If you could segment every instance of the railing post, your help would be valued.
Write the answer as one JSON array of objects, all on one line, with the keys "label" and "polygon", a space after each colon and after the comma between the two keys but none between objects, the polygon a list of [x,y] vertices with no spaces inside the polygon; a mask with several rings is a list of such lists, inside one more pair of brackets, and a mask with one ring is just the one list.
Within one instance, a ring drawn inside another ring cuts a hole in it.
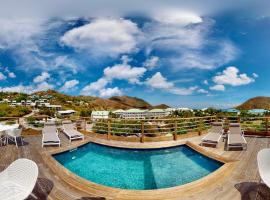
[{"label": "railing post", "polygon": [[111,122],[109,118],[107,121],[108,130],[107,137],[108,141],[109,140],[111,135]]},{"label": "railing post", "polygon": [[84,118],[84,131],[86,131],[86,118]]},{"label": "railing post", "polygon": [[198,135],[200,136],[202,132],[202,118],[200,118],[199,123]]},{"label": "railing post", "polygon": [[140,142],[143,143],[144,141],[144,122],[145,121],[141,120],[141,135]]},{"label": "railing post", "polygon": [[174,119],[174,128],[173,139],[176,140],[177,140],[177,121],[178,120]]}]

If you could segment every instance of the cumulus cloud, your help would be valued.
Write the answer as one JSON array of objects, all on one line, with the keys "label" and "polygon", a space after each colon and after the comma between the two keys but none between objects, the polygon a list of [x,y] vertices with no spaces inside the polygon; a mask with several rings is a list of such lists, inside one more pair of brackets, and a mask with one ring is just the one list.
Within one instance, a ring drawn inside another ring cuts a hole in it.
[{"label": "cumulus cloud", "polygon": [[66,45],[74,48],[81,51],[88,51],[91,55],[100,57],[100,56],[104,57],[108,56],[112,57],[116,57],[121,54],[134,52],[137,48],[138,39],[139,39],[140,32],[136,24],[129,20],[121,19],[96,19],[89,23],[77,28],[72,29],[65,33],[63,37],[61,38],[61,42]]},{"label": "cumulus cloud", "polygon": [[184,88],[176,87],[173,82],[169,82],[165,77],[164,78],[160,72],[155,73],[152,77],[147,79],[145,82],[146,85],[151,88],[155,89],[159,89],[170,92],[170,93],[180,95],[188,95],[193,93],[197,88],[197,87]]},{"label": "cumulus cloud", "polygon": [[9,72],[8,74],[9,78],[16,78],[16,76],[14,72]]},{"label": "cumulus cloud", "polygon": [[54,87],[54,85],[47,83],[49,82],[43,81],[45,82],[41,82],[38,84],[37,85],[33,90],[34,91],[46,91],[50,89],[53,89]]},{"label": "cumulus cloud", "polygon": [[5,80],[7,78],[1,71],[0,74],[0,80]]},{"label": "cumulus cloud", "polygon": [[201,88],[202,89],[198,89],[197,92],[202,94],[206,94],[210,93],[206,90]]},{"label": "cumulus cloud", "polygon": [[42,82],[35,85],[25,85],[21,84],[14,86],[0,87],[0,90],[6,92],[11,92],[26,93],[28,94],[39,91],[45,91],[51,89],[55,88],[54,87],[53,85],[46,82]]},{"label": "cumulus cloud", "polygon": [[252,74],[254,78],[258,78],[260,76],[258,74],[254,73]]},{"label": "cumulus cloud", "polygon": [[49,78],[50,78],[50,74],[47,72],[42,72],[41,75],[39,75],[33,79],[34,84],[35,83],[38,83],[43,82]]},{"label": "cumulus cloud", "polygon": [[208,89],[212,90],[219,91],[225,91],[225,86],[220,84],[212,86]]},{"label": "cumulus cloud", "polygon": [[227,67],[222,73],[220,73],[213,77],[213,82],[219,85],[228,85],[235,86],[246,85],[251,83],[255,81],[255,79],[250,77],[246,74],[244,73],[240,74],[239,71],[239,69],[233,66],[229,66],[231,67]]},{"label": "cumulus cloud", "polygon": [[76,89],[75,88],[79,83],[79,81],[75,79],[72,80],[66,81],[62,87],[61,86],[60,91],[68,92],[70,90]]},{"label": "cumulus cloud", "polygon": [[103,97],[119,96],[122,95],[122,91],[117,87],[113,87],[115,88],[105,88],[100,91],[100,96]]},{"label": "cumulus cloud", "polygon": [[109,80],[117,79],[120,80],[126,80],[131,83],[140,83],[140,82],[139,78],[143,76],[146,71],[146,69],[142,67],[133,67],[128,64],[123,63],[121,64],[117,64],[111,67],[108,67],[104,69],[104,76]]},{"label": "cumulus cloud", "polygon": [[208,85],[208,83],[209,85],[208,80],[204,80],[203,83],[203,84]]},{"label": "cumulus cloud", "polygon": [[143,66],[150,70],[151,70],[157,67],[158,65],[159,59],[160,58],[156,56],[152,56],[146,60],[143,64]]},{"label": "cumulus cloud", "polygon": [[160,12],[154,14],[157,14],[155,15],[154,15],[154,19],[162,23],[169,24],[174,24],[178,26],[185,26],[189,24],[193,24],[200,23],[203,21],[201,17],[196,14],[196,13],[178,9],[165,9]]},{"label": "cumulus cloud", "polygon": [[112,83],[115,80],[123,80],[127,81],[132,84],[141,84],[140,78],[143,76],[146,71],[146,68],[142,67],[134,67],[127,63],[131,61],[131,59],[130,58],[126,56],[122,56],[121,61],[122,59],[122,63],[118,64],[116,64],[110,67],[106,67],[103,71],[103,77],[99,78],[96,82],[93,82],[86,86],[81,90],[81,94],[86,95],[93,95],[97,94],[100,96],[109,96],[108,94],[114,93],[114,95],[121,94],[122,94],[122,92],[118,87],[112,88],[106,88],[108,84]]},{"label": "cumulus cloud", "polygon": [[1,87],[0,88],[1,91],[6,92],[12,92],[27,93],[31,93],[33,91],[33,87],[31,86],[25,86],[20,84],[20,85],[15,86]]}]

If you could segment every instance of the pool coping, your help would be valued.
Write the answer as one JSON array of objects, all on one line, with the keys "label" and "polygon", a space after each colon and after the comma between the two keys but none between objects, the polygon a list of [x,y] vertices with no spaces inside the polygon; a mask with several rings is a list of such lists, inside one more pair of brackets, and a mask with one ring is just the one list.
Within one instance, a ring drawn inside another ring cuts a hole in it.
[{"label": "pool coping", "polygon": [[[45,152],[41,152],[43,158],[45,162],[56,175],[61,179],[68,184],[73,187],[90,195],[100,197],[104,197],[108,199],[173,199],[177,199],[184,196],[191,195],[195,192],[198,192],[203,190],[210,185],[217,184],[230,174],[235,167],[238,161],[219,155],[204,148],[196,144],[189,141],[184,141],[165,143],[155,144],[139,145],[133,144],[133,146],[129,146],[128,144],[124,145],[121,143],[113,142],[100,139],[90,138],[76,144],[72,144],[68,147],[52,150]],[[134,190],[115,188],[95,183],[85,179],[73,173],[67,169],[56,160],[52,155],[73,149],[88,143],[91,142],[109,146],[121,148],[142,149],[164,148],[168,147],[172,147],[182,145],[186,145],[198,152],[206,156],[218,161],[225,163],[220,168],[206,176],[190,183],[178,186],[167,188],[151,190]]]}]

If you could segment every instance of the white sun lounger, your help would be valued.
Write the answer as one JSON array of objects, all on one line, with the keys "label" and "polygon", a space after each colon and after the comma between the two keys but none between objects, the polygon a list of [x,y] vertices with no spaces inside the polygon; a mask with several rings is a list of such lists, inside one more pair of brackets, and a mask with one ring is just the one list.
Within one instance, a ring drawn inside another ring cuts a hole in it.
[{"label": "white sun lounger", "polygon": [[218,144],[218,143],[220,140],[223,134],[223,126],[222,122],[214,122],[213,121],[212,126],[209,130],[207,135],[206,136],[202,138],[201,145],[206,145],[204,144],[211,145],[215,145],[215,148]]},{"label": "white sun lounger", "polygon": [[264,149],[260,150],[257,156],[257,161],[259,173],[262,181],[270,188],[270,155],[270,149],[268,148],[269,149]]},{"label": "white sun lounger", "polygon": [[55,125],[47,125],[49,124],[45,125],[43,129],[42,130],[42,147],[44,147],[46,145],[56,145],[60,147],[60,140],[58,136],[58,131]]},{"label": "white sun lounger", "polygon": [[[27,198],[31,193],[36,183],[38,176],[38,167],[36,163],[30,160],[26,159],[19,159],[15,161],[3,171],[0,174],[0,199],[3,200],[22,200]],[[32,196],[34,196],[33,193]]]},{"label": "white sun lounger", "polygon": [[248,149],[247,148],[247,143],[244,136],[244,132],[243,132],[239,123],[230,123],[229,128],[227,144],[227,150],[229,150],[231,148],[242,148],[244,150]]},{"label": "white sun lounger", "polygon": [[76,129],[74,125],[75,124],[70,123],[72,122],[68,123],[64,123],[63,121],[62,129],[63,133],[69,138],[70,142],[73,140],[80,139],[84,139],[84,135],[78,131]]}]

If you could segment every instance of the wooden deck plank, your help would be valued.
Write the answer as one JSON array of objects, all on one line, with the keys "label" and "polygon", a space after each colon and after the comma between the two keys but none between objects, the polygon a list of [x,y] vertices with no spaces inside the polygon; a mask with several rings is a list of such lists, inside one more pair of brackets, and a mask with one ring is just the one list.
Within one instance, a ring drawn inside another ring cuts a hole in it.
[{"label": "wooden deck plank", "polygon": [[[246,199],[252,199],[248,197],[254,197],[253,199],[257,199],[270,198],[270,189],[265,187],[263,184],[258,184],[259,177],[256,158],[259,150],[265,148],[270,148],[270,138],[247,138],[248,146],[247,151],[224,151],[224,142],[219,143],[218,148],[203,147],[208,151],[214,152],[216,154],[230,158],[239,160],[236,167],[232,173],[226,177],[220,182],[213,184],[209,187],[205,188],[198,188],[197,192],[188,193],[182,196],[175,196],[171,198],[167,198],[163,196],[159,199],[180,199],[189,200],[193,199],[210,200],[219,199],[223,200]],[[57,149],[59,147],[49,147],[42,149],[41,146],[41,136],[29,136],[25,137],[25,145],[17,148],[13,144],[0,147],[0,171],[7,167],[10,163],[19,158],[28,158],[33,160],[39,165],[39,176],[38,183],[33,192],[42,199],[46,198],[51,199],[86,199],[86,197],[93,197],[97,198],[93,187],[93,195],[87,194],[71,186],[63,181],[47,166],[40,153],[44,151],[49,151]],[[161,145],[167,145],[171,142],[166,141],[159,143],[146,143],[142,144],[133,142],[130,144],[126,142],[109,141],[114,145],[117,143],[121,145],[127,144],[133,147],[138,147],[143,148],[152,146],[157,147]],[[68,147],[70,144],[66,137],[62,134],[59,135],[62,143],[62,147]],[[201,136],[188,139],[194,143],[199,144]],[[151,199],[151,196],[150,196],[142,199]],[[121,198],[125,199],[124,192]],[[258,191],[260,188],[260,193],[258,196]],[[73,144],[78,142],[74,141]]]}]

